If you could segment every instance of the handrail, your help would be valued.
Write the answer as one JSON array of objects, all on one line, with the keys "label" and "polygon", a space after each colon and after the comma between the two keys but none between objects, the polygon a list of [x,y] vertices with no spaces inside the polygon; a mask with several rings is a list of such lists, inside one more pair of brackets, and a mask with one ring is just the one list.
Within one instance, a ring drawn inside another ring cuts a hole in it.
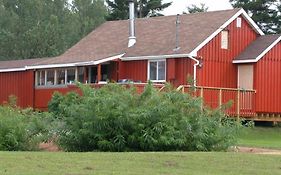
[{"label": "handrail", "polygon": [[247,89],[233,88],[229,88],[215,87],[199,86],[194,86],[196,87],[189,85],[182,85],[177,88],[177,89],[183,86],[184,87],[190,88],[192,87],[200,89],[203,88],[203,89],[218,90],[224,90],[235,91],[239,91],[244,92],[242,91],[255,92],[256,94],[256,90]]}]

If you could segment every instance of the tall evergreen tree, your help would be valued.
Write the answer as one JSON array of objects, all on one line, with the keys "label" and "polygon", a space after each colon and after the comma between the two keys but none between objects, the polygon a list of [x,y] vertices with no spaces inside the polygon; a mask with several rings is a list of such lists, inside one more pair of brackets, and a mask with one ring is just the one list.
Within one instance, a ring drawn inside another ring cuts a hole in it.
[{"label": "tall evergreen tree", "polygon": [[191,5],[187,7],[187,12],[183,12],[184,14],[189,13],[189,14],[194,13],[207,12],[209,8],[204,4],[202,3],[201,2],[200,6],[198,6],[194,4]]},{"label": "tall evergreen tree", "polygon": [[236,8],[241,8],[241,7],[249,14],[262,30],[266,33],[280,33],[281,31],[281,5],[280,0],[230,0],[231,5]]},{"label": "tall evergreen tree", "polygon": [[104,21],[107,12],[103,0],[73,0],[71,5],[68,0],[0,0],[0,60],[13,59],[21,59],[56,56],[60,54],[79,40],[85,35]]},{"label": "tall evergreen tree", "polygon": [[[164,16],[159,12],[162,10],[168,7],[173,3],[171,2],[167,3],[163,3],[163,0],[135,0],[135,6],[136,14],[138,18],[156,16]],[[109,10],[108,20],[119,20],[128,19],[129,13],[128,4],[128,0],[106,0]]]}]

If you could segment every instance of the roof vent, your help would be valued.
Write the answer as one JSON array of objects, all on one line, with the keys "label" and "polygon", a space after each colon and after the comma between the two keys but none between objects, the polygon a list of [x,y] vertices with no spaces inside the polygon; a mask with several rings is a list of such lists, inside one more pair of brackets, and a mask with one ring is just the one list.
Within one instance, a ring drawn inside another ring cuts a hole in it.
[{"label": "roof vent", "polygon": [[134,46],[135,42],[136,44],[135,29],[135,7],[134,0],[128,0],[129,4],[129,38],[128,47],[130,47]]}]

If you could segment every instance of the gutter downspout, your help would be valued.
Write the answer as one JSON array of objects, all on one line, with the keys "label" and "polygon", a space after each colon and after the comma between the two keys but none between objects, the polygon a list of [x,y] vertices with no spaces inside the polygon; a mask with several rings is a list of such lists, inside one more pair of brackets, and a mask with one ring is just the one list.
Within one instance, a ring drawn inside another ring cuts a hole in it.
[{"label": "gutter downspout", "polygon": [[197,72],[197,66],[201,65],[200,64],[200,61],[195,58],[196,57],[191,56],[187,57],[190,58],[192,60],[196,62],[193,66],[194,68],[194,80],[193,78],[194,83],[194,87],[196,87]]}]

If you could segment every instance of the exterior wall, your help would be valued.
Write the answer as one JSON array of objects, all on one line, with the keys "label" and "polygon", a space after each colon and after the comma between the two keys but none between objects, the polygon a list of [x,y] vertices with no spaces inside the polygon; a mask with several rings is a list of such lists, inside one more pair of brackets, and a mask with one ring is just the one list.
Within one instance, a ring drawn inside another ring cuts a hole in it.
[{"label": "exterior wall", "polygon": [[8,99],[10,95],[15,95],[17,98],[17,105],[24,108],[29,107],[33,107],[34,93],[34,72],[32,71],[22,71],[18,72],[12,72],[0,73],[0,104],[7,103]]},{"label": "exterior wall", "polygon": [[279,42],[276,46],[255,64],[254,81],[254,87],[257,91],[256,96],[256,109],[258,113],[281,113],[281,57],[281,43]]},{"label": "exterior wall", "polygon": [[77,92],[79,92],[78,88],[74,85],[71,86],[58,88],[36,88],[35,90],[34,107],[35,109],[46,110],[48,109],[48,104],[51,99],[54,92],[58,92],[64,94],[65,94],[72,91]]},{"label": "exterior wall", "polygon": [[144,83],[147,82],[147,68],[148,64],[147,60],[144,60],[140,61],[127,61],[119,62],[119,79],[130,79],[136,81],[140,81]]},{"label": "exterior wall", "polygon": [[176,77],[174,84],[174,86],[176,86],[188,84],[187,80],[189,79],[189,75],[192,79],[193,75],[193,69],[194,61],[188,58],[177,58],[176,61],[176,69],[175,73]]},{"label": "exterior wall", "polygon": [[237,65],[233,64],[232,60],[237,56],[252,42],[258,37],[256,33],[242,16],[242,27],[237,29],[236,24],[236,19],[230,25],[225,28],[229,33],[229,45],[228,49],[221,49],[221,33],[214,38],[198,52],[198,56],[202,57],[203,67],[198,70],[197,81],[197,85],[204,86],[216,87],[237,88]]}]

